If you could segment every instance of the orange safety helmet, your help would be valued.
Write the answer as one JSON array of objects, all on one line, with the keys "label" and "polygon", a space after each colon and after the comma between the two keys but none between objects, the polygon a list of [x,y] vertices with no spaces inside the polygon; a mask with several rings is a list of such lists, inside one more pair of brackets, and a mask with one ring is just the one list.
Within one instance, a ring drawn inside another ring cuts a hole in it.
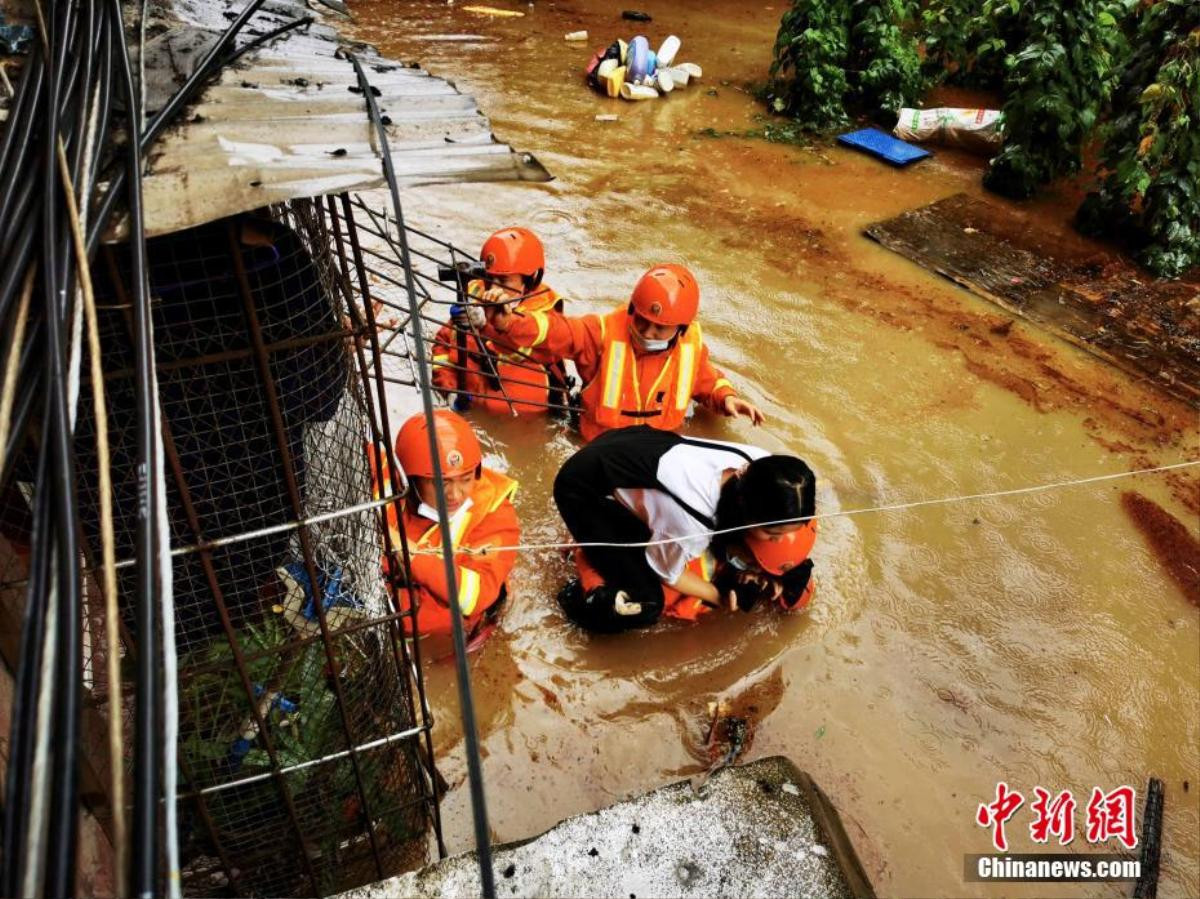
[{"label": "orange safety helmet", "polygon": [[660,325],[687,326],[695,319],[699,305],[699,289],[695,278],[685,267],[675,264],[660,264],[649,269],[637,282],[631,296],[631,309],[643,318]]},{"label": "orange safety helmet", "polygon": [[479,254],[487,274],[496,275],[518,274],[533,280],[535,284],[540,282],[545,266],[544,248],[538,237],[530,230],[518,227],[510,227],[495,232],[485,241]]},{"label": "orange safety helmet", "polygon": [[761,539],[747,538],[746,545],[761,568],[767,573],[778,576],[807,559],[811,552],[816,538],[817,524],[816,519],[810,519],[799,528],[774,539]]},{"label": "orange safety helmet", "polygon": [[[466,420],[449,410],[437,409],[434,413],[435,431],[443,477],[456,477],[471,473],[478,474],[482,459],[481,447],[473,430]],[[430,454],[427,423],[424,413],[417,413],[406,420],[397,434],[395,448],[397,460],[407,477],[434,477],[433,463]]]}]

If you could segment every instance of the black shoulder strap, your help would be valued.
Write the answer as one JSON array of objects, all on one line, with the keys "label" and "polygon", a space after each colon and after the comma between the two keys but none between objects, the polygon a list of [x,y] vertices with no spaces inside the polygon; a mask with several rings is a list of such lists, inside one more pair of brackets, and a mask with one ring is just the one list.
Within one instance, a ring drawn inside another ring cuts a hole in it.
[{"label": "black shoulder strap", "polygon": [[679,440],[681,443],[705,449],[709,449],[717,451],[733,453],[742,457],[748,462],[752,462],[753,458],[742,450],[734,445],[722,444],[680,436]]},{"label": "black shoulder strap", "polygon": [[[714,519],[701,513],[688,503],[678,496],[659,481],[658,489],[669,496],[692,517],[710,530],[715,530],[716,524]],[[733,453],[742,457],[748,462],[754,461],[749,455],[737,447],[679,436],[679,443],[700,448]]]},{"label": "black shoulder strap", "polygon": [[710,530],[715,529],[715,521],[711,518],[702,514],[692,506],[663,485],[660,482],[657,489],[668,495],[677,504],[696,520]]}]

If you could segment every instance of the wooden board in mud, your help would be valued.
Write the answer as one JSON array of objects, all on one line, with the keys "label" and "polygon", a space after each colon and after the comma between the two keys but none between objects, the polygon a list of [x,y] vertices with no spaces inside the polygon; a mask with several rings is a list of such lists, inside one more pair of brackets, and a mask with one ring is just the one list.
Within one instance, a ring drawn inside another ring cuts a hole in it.
[{"label": "wooden board in mud", "polygon": [[874,240],[1013,313],[1032,322],[1193,406],[1200,402],[1200,280],[1156,281],[1112,251],[1065,238],[1034,226],[1024,213],[959,194],[868,227],[865,233]]}]

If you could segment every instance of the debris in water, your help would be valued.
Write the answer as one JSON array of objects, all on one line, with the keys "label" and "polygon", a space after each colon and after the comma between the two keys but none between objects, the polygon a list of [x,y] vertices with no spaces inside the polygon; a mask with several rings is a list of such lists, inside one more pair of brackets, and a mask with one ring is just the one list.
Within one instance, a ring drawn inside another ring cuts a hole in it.
[{"label": "debris in water", "polygon": [[922,109],[902,108],[898,115],[898,120],[893,132],[895,137],[907,141],[929,141],[992,156],[999,151],[1003,142],[1002,116],[999,110],[947,108]]},{"label": "debris in water", "polygon": [[861,151],[876,157],[896,167],[902,167],[931,156],[930,152],[895,138],[876,128],[864,128],[837,136],[838,143]]},{"label": "debris in water", "polygon": [[826,726],[823,724],[816,730],[815,735],[815,739],[821,739],[825,735],[826,731]]},{"label": "debris in water", "polygon": [[619,116],[616,114],[597,114],[594,118],[595,121],[602,122],[614,122],[619,120]]},{"label": "debris in water", "polygon": [[633,10],[626,10],[622,12],[622,18],[630,21],[647,22],[652,21],[652,16],[649,14],[641,11]]},{"label": "debris in water", "polygon": [[827,857],[829,853],[827,848],[820,844],[813,844],[811,848],[812,853],[821,857]]},{"label": "debris in water", "polygon": [[588,31],[583,30],[567,33],[565,36],[565,40],[571,42],[584,41],[588,40]]},{"label": "debris in water", "polygon": [[535,682],[535,685],[540,692],[547,707],[552,710],[557,712],[561,712],[561,704],[557,695],[551,690]]},{"label": "debris in water", "polygon": [[514,17],[522,17],[526,14],[520,11],[503,9],[487,6],[469,5],[461,8],[465,11],[488,16],[509,18]]},{"label": "debris in water", "polygon": [[786,782],[781,787],[782,791],[790,795],[800,795],[800,790],[796,785],[790,782]]},{"label": "debris in water", "polygon": [[940,700],[952,705],[957,709],[964,712],[968,711],[969,706],[965,698],[948,688],[936,688],[936,694]]},{"label": "debris in water", "polygon": [[[709,703],[708,709],[711,720],[706,738],[706,743],[709,756],[713,760],[708,769],[690,782],[694,792],[698,794],[702,791],[708,780],[717,772],[735,762],[747,748],[751,732],[751,725],[747,718],[732,715],[732,706],[727,700]],[[724,753],[716,757],[722,745],[727,747]]]}]

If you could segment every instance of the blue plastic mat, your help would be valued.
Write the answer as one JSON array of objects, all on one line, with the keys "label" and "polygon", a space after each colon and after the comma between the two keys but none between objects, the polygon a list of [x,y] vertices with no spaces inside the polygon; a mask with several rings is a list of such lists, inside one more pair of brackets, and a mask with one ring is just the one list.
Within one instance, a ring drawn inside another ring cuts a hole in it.
[{"label": "blue plastic mat", "polygon": [[837,136],[838,142],[874,155],[895,166],[903,166],[932,155],[930,152],[897,139],[878,129],[868,128]]}]

